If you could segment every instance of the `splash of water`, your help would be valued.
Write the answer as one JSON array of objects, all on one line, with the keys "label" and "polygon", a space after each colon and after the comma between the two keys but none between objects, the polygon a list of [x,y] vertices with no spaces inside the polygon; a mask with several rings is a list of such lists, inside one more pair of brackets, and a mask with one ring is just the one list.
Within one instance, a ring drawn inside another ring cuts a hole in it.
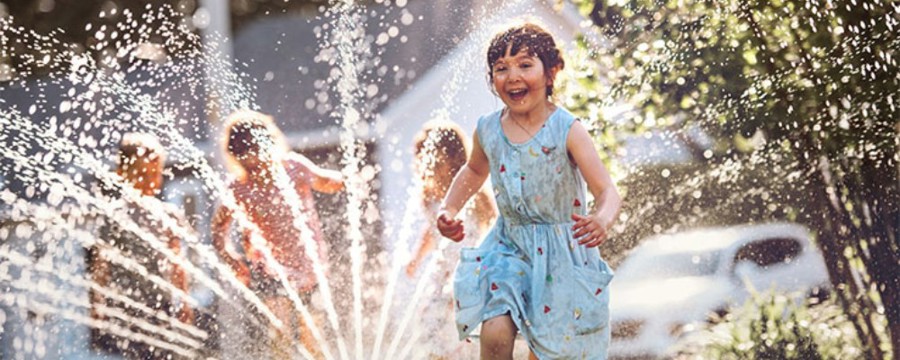
[{"label": "splash of water", "polygon": [[[64,221],[64,217],[108,217],[132,232],[166,260],[181,267],[228,306],[243,309],[242,300],[262,316],[262,326],[286,326],[258,296],[240,282],[229,267],[196,235],[160,210],[159,200],[145,198],[134,192],[100,160],[111,157],[107,144],[116,143],[124,131],[137,128],[157,136],[166,146],[174,168],[197,178],[205,194],[233,211],[238,227],[256,229],[229,189],[210,146],[202,144],[205,134],[189,127],[201,123],[200,116],[182,112],[177,101],[149,92],[174,78],[193,95],[211,99],[201,114],[211,119],[234,110],[257,107],[252,82],[222,60],[193,33],[172,22],[165,22],[165,30],[139,26],[149,17],[134,18],[127,12],[123,24],[97,30],[99,40],[89,48],[97,53],[119,43],[118,52],[95,60],[88,54],[82,54],[53,38],[16,27],[4,17],[2,36],[23,39],[48,55],[29,58],[24,62],[55,70],[47,82],[70,88],[63,101],[57,104],[37,101],[24,115],[0,107],[0,153],[14,165],[0,165],[4,173],[16,170],[23,181],[33,188],[29,197],[50,199],[50,207],[35,207],[17,200],[12,207],[37,224],[62,229],[83,246],[105,243],[80,225]],[[408,259],[407,247],[414,236],[413,225],[418,219],[418,183],[409,189],[396,242],[398,250],[386,275],[379,310],[368,313],[364,303],[365,225],[373,222],[370,210],[376,208],[370,185],[360,173],[367,167],[365,140],[370,122],[376,122],[364,102],[366,69],[359,65],[369,55],[383,50],[371,48],[360,20],[363,7],[348,1],[332,1],[328,33],[320,38],[320,47],[334,47],[337,72],[332,73],[341,105],[332,115],[341,125],[340,140],[342,173],[347,180],[346,232],[350,242],[352,313],[339,313],[335,308],[339,295],[320,259],[306,222],[305,209],[292,205],[295,226],[319,284],[330,329],[316,327],[310,308],[290,285],[283,267],[273,256],[265,240],[255,235],[249,239],[272,269],[327,359],[416,357],[419,344],[412,342],[401,343],[409,332],[421,337],[419,324],[414,317],[421,308],[420,304],[435,284],[428,282],[449,242],[442,240],[429,260],[409,302],[395,318],[392,313],[402,266]],[[167,325],[159,327],[100,306],[99,311],[116,318],[137,323],[138,327],[162,337],[155,338],[63,309],[54,310],[79,323],[191,356],[198,354],[207,335],[204,329],[188,326],[88,280],[74,281],[75,277],[59,277],[63,282],[78,284],[118,299]],[[148,210],[155,219],[184,239],[188,249],[197,255],[197,261],[172,252],[154,233],[108,208],[109,200],[86,186],[87,179],[70,173],[85,174],[122,191],[124,199]],[[482,43],[487,43],[491,25],[501,22],[507,13],[499,10],[483,18],[477,31],[469,36],[462,61],[453,65],[452,75],[441,98],[445,105],[430,116],[447,119],[458,105],[457,95],[464,90],[464,74],[477,66]],[[177,298],[197,307],[198,301],[160,276],[152,275],[136,260],[108,246],[104,251],[111,262],[136,270]],[[155,69],[136,82],[139,65],[122,65],[117,59],[131,59],[158,36],[166,40],[158,47],[168,51],[162,64],[140,62]],[[286,174],[277,171],[274,183],[290,204],[301,204]],[[19,254],[9,251],[0,253],[20,267],[38,269]],[[526,0],[503,4],[512,13],[529,13]],[[14,74],[12,82],[32,86],[23,79],[36,75],[26,68]],[[52,211],[58,204],[71,202],[78,215]],[[353,327],[352,348],[348,348],[343,329],[348,318]],[[303,358],[312,359],[311,350],[297,344],[295,351]],[[55,215],[53,220],[32,216],[47,211]],[[44,122],[41,115],[55,111],[60,114]],[[367,334],[366,321],[374,321],[377,313],[377,324]],[[482,12],[489,13],[495,3],[482,4]],[[329,336],[333,336],[338,354],[333,354]],[[91,308],[91,304],[83,301],[78,304],[82,310]],[[167,19],[167,14],[148,15],[154,19]]]}]

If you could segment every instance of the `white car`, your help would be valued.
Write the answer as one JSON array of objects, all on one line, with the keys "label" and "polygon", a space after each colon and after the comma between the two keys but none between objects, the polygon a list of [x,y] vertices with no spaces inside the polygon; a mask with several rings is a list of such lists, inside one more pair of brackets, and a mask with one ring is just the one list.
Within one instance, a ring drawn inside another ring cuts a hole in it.
[{"label": "white car", "polygon": [[804,226],[786,223],[771,223],[721,228],[710,228],[654,237],[645,241],[630,254],[617,269],[615,278],[610,286],[611,300],[612,340],[609,355],[614,358],[631,357],[651,358],[664,356],[683,332],[692,330],[706,321],[710,313],[725,311],[728,307],[741,304],[750,297],[749,285],[759,291],[774,289],[779,292],[816,294],[829,287],[829,279],[822,254],[810,241],[810,233]]}]

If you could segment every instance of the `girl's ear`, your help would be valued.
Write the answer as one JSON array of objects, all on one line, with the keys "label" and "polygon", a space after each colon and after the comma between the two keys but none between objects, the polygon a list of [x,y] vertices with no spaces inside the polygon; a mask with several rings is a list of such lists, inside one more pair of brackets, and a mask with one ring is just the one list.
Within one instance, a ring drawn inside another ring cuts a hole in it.
[{"label": "girl's ear", "polygon": [[558,73],[561,69],[562,68],[559,64],[549,69],[549,73],[547,75],[547,85],[549,86],[553,86],[553,84]]}]

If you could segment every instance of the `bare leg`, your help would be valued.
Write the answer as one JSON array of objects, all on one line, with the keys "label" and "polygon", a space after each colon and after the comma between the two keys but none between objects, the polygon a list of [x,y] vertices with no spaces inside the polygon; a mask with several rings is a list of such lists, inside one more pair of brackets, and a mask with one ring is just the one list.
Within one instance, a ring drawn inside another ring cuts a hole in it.
[{"label": "bare leg", "polygon": [[291,359],[295,351],[292,347],[293,337],[296,325],[293,320],[292,307],[291,309],[290,300],[284,297],[276,296],[264,299],[266,304],[276,317],[282,321],[283,326],[280,330],[270,325],[270,334],[274,336],[269,340],[271,343],[269,356],[280,359]]},{"label": "bare leg", "polygon": [[[319,359],[323,358],[320,350],[321,344],[319,344],[311,333],[309,325],[298,316],[298,322],[300,325],[298,331],[299,332],[298,336],[299,340],[315,359]],[[312,319],[315,326],[321,329],[322,320],[313,313]]]},{"label": "bare leg", "polygon": [[[273,327],[270,331],[274,331],[275,337],[271,339],[272,343],[271,349],[273,358],[282,359],[290,359],[295,357],[296,353],[296,340],[300,342],[312,356],[315,359],[321,359],[322,355],[320,350],[321,344],[317,343],[315,339],[310,332],[308,324],[305,323],[299,313],[294,309],[292,301],[286,297],[273,297],[265,300],[265,303],[282,322],[284,327],[279,331]],[[321,320],[313,314],[313,321],[316,326],[320,325]]]},{"label": "bare leg", "polygon": [[515,337],[517,329],[509,315],[502,315],[490,319],[482,323],[481,332],[481,359],[486,360],[512,360]]},{"label": "bare leg", "polygon": [[533,352],[529,351],[529,360],[539,360]]}]

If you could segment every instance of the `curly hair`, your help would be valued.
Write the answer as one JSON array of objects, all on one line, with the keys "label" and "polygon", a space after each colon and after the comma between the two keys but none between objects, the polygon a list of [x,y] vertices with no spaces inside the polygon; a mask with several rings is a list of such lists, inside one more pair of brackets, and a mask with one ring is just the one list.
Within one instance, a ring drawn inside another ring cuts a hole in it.
[{"label": "curly hair", "polygon": [[432,121],[425,124],[422,129],[416,136],[414,143],[415,156],[419,157],[427,154],[435,157],[442,162],[448,162],[452,173],[455,174],[465,165],[468,152],[468,148],[463,130],[455,123],[448,121]]},{"label": "curly hair", "polygon": [[273,118],[259,112],[250,110],[239,110],[228,116],[223,127],[224,139],[223,145],[229,170],[240,178],[246,177],[246,172],[240,164],[238,158],[260,150],[269,150],[271,155],[276,158],[289,150],[284,136],[275,124]]},{"label": "curly hair", "polygon": [[[524,49],[530,55],[539,58],[543,64],[544,73],[549,76],[550,70],[556,67],[562,70],[565,65],[561,52],[551,34],[538,25],[531,23],[526,23],[508,29],[499,33],[491,40],[487,54],[487,59],[489,80],[493,82],[493,67],[498,60],[505,55],[508,49],[510,55],[515,55]],[[546,86],[546,96],[551,96],[553,92],[553,84]]]},{"label": "curly hair", "polygon": [[166,151],[155,136],[147,133],[134,132],[130,132],[123,135],[118,151],[118,165],[121,170],[126,170],[131,166],[139,159],[158,161],[165,164],[166,155]]}]

